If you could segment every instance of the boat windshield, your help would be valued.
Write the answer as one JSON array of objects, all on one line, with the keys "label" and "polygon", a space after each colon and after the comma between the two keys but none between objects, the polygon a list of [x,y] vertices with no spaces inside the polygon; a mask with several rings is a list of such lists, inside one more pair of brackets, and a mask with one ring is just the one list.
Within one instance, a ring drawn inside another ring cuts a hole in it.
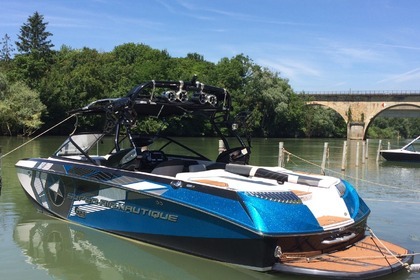
[{"label": "boat windshield", "polygon": [[404,150],[412,152],[420,152],[420,136],[419,136],[413,140],[401,149]]},{"label": "boat windshield", "polygon": [[101,139],[105,135],[102,133],[91,133],[87,134],[83,134],[71,135],[56,152],[54,156],[66,156],[81,155],[85,155],[90,148]]},{"label": "boat windshield", "polygon": [[415,152],[415,150],[413,146],[414,145],[409,145],[405,147],[405,150]]}]

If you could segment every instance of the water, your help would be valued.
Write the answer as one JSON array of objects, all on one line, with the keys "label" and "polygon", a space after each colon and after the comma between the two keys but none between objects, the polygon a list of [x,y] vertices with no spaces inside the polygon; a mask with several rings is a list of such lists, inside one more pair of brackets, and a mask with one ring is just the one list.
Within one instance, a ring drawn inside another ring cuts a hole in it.
[{"label": "water", "polygon": [[[33,156],[48,156],[62,143],[64,137],[43,137],[28,144],[2,159],[3,188],[0,198],[0,279],[104,279],[263,279],[313,279],[309,277],[301,277],[282,274],[259,273],[183,254],[114,236],[91,229],[82,227],[49,217],[37,212],[25,195],[17,180],[14,165],[18,159]],[[286,163],[286,167],[293,170],[301,170],[319,174],[325,140],[329,142],[329,156],[326,165],[326,174],[343,177],[355,185],[358,191],[368,204],[372,211],[368,224],[379,237],[420,253],[420,164],[398,164],[381,161],[376,162],[376,156],[378,141],[371,140],[368,149],[368,158],[364,164],[360,155],[359,166],[355,168],[356,158],[356,141],[350,142],[346,171],[342,173],[341,166],[343,140],[283,139],[254,139],[251,164],[266,165],[277,165],[279,140],[283,142],[285,149],[292,154]],[[217,154],[218,139],[186,138],[181,140],[184,144],[207,148],[204,154],[214,158]],[[28,139],[0,137],[0,145],[4,154],[24,143]],[[395,275],[382,279],[420,279],[420,273],[408,274],[404,271]],[[392,142],[393,147],[403,146],[404,142]],[[416,256],[415,262],[420,263],[420,256]]]}]

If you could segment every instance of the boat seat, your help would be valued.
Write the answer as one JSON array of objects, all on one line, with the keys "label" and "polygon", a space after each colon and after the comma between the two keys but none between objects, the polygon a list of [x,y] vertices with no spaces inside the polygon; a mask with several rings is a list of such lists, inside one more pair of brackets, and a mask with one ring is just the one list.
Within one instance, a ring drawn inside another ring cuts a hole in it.
[{"label": "boat seat", "polygon": [[198,172],[207,170],[206,166],[203,164],[193,164],[188,167],[190,173],[191,172]]},{"label": "boat seat", "polygon": [[188,170],[189,166],[196,165],[198,165],[196,161],[191,161],[179,159],[172,159],[163,162],[157,165],[151,172],[153,174],[170,176],[175,177],[177,173],[189,171]]},{"label": "boat seat", "polygon": [[206,170],[221,169],[225,169],[226,165],[226,163],[216,162],[214,163],[213,163],[209,165],[206,166]]},{"label": "boat seat", "polygon": [[123,157],[129,153],[134,148],[129,148],[127,149],[121,150],[109,156],[109,158],[103,163],[105,166],[112,167],[118,167]]}]

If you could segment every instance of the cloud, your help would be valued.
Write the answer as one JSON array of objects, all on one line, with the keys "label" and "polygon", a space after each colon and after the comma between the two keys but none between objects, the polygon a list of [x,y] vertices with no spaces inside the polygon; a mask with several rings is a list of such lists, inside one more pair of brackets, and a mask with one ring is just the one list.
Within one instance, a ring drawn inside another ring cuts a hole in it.
[{"label": "cloud", "polygon": [[326,55],[326,58],[330,57],[329,58],[336,63],[337,63],[344,67],[350,67],[356,64],[371,62],[379,62],[383,61],[383,56],[381,53],[368,48],[360,47],[350,47],[336,44],[331,46],[327,46],[325,51]]},{"label": "cloud", "polygon": [[62,16],[49,16],[48,19],[48,26],[54,27],[67,28],[92,28],[93,24],[92,22],[79,18],[66,17]]},{"label": "cloud", "polygon": [[388,47],[398,49],[412,50],[416,51],[420,51],[420,47],[417,47],[405,45],[386,44],[378,44],[378,46]]},{"label": "cloud", "polygon": [[168,1],[158,0],[165,8],[174,13],[180,13],[179,9],[177,10],[172,6],[166,3],[171,3],[180,7],[184,15],[195,18],[201,20],[220,20],[221,17],[223,20],[238,21],[252,24],[253,23],[283,25],[306,26],[311,24],[301,22],[289,21],[282,21],[269,19],[265,16],[256,16],[255,13],[244,13],[238,12],[234,9],[213,8],[214,4],[206,5],[200,4],[196,1],[179,0],[170,2]]},{"label": "cloud", "polygon": [[278,61],[280,60],[266,59],[260,59],[256,62],[259,64],[280,73],[283,77],[284,76],[289,79],[298,79],[298,77],[302,78],[302,76],[306,76],[319,77],[322,75],[320,71],[306,63],[300,61],[284,60]]},{"label": "cloud", "polygon": [[376,53],[369,49],[360,48],[356,48],[342,47],[343,48],[338,48],[335,53],[347,59],[367,61],[377,60],[380,56]]},{"label": "cloud", "polygon": [[391,82],[398,83],[402,83],[410,81],[416,81],[420,80],[420,68],[416,68],[414,69],[400,74],[394,75],[393,75],[385,79],[378,81],[378,83],[386,83]]}]

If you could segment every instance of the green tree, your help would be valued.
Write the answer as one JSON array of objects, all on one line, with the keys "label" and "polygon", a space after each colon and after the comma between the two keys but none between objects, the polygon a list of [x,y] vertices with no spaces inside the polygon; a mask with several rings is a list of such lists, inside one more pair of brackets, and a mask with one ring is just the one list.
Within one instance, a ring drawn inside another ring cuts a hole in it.
[{"label": "green tree", "polygon": [[280,77],[278,73],[274,73],[250,62],[244,72],[245,74],[243,80],[243,93],[236,94],[235,99],[241,110],[248,110],[252,111],[252,124],[254,135],[262,137],[293,137],[300,133],[298,129],[302,121],[299,112],[301,112],[304,104],[300,97],[294,93],[287,80]]},{"label": "green tree", "polygon": [[305,109],[304,118],[304,122],[302,126],[302,129],[306,137],[337,137],[341,138],[346,136],[346,124],[344,120],[338,113],[331,109],[322,106],[312,105],[306,105]]},{"label": "green tree", "polygon": [[215,67],[214,63],[209,62],[204,60],[203,56],[196,53],[190,53],[184,58],[171,58],[171,69],[169,74],[169,78],[175,80],[188,80],[192,79],[195,74],[198,78],[198,80],[207,83],[213,83],[215,77],[211,74],[214,73]]},{"label": "green tree", "polygon": [[414,118],[380,117],[380,116],[375,118],[369,126],[367,133],[368,138],[380,138],[385,139],[402,137],[403,138],[414,138],[420,135],[420,118]]},{"label": "green tree", "polygon": [[8,63],[11,61],[14,50],[14,49],[10,42],[10,38],[7,33],[5,35],[0,43],[1,47],[0,52],[0,61],[4,63]]},{"label": "green tree", "polygon": [[254,63],[249,57],[243,55],[239,55],[231,59],[223,58],[216,66],[216,84],[217,84],[229,89],[231,93],[234,107],[234,114],[246,111],[251,113],[248,123],[249,128],[254,136],[267,137],[277,137],[281,136],[294,137],[302,134],[300,126],[304,122],[301,114],[304,109],[304,102],[302,98],[294,93],[287,80],[280,77],[279,73],[275,73]]},{"label": "green tree", "polygon": [[158,80],[167,79],[171,68],[171,60],[167,50],[160,51],[143,44],[128,43],[115,47],[112,53],[114,55],[121,77],[128,81],[131,87],[141,82],[153,79]]},{"label": "green tree", "polygon": [[247,90],[246,86],[251,80],[253,73],[253,69],[255,66],[251,59],[241,54],[230,59],[226,58],[222,58],[216,65],[213,76],[213,83],[221,87],[228,89],[231,95],[235,114],[243,111],[249,111],[249,106],[251,96]]},{"label": "green tree", "polygon": [[17,49],[20,54],[15,57],[16,71],[16,80],[23,79],[30,88],[39,90],[39,86],[42,80],[46,75],[52,63],[53,52],[52,49],[54,46],[48,38],[53,34],[45,30],[48,23],[44,22],[44,17],[37,12],[35,12],[20,29],[20,33],[16,42]]},{"label": "green tree", "polygon": [[292,97],[294,93],[287,80],[282,79],[275,73],[273,73],[265,69],[260,73],[265,84],[261,92],[262,100],[262,105],[264,116],[262,124],[265,131],[265,136],[272,137],[290,137],[295,136],[295,131],[289,127],[293,122],[300,123],[300,120],[295,118],[291,113],[290,107],[293,101]]},{"label": "green tree", "polygon": [[250,58],[241,54],[230,59],[226,58],[222,58],[217,64],[215,70],[216,77],[216,81],[219,86],[229,89],[234,96],[234,98],[236,94],[243,94],[243,89],[244,91],[246,85],[249,81],[253,74],[253,70],[256,66]]},{"label": "green tree", "polygon": [[44,111],[45,107],[41,102],[38,93],[28,88],[27,86],[20,82],[14,83],[9,82],[4,74],[0,72],[0,122],[2,126],[1,128],[3,132],[10,135],[19,134],[26,136],[30,135],[42,125],[41,119],[41,115]]},{"label": "green tree", "polygon": [[48,23],[44,22],[44,17],[37,12],[35,12],[20,29],[20,35],[18,35],[19,41],[16,42],[17,49],[20,53],[25,54],[33,54],[39,57],[44,57],[50,55],[51,50],[54,46],[48,38],[53,34],[45,30]]},{"label": "green tree", "polygon": [[[111,70],[114,57],[108,53],[100,53],[94,49],[85,48],[77,50],[74,50],[66,46],[62,46],[59,52],[56,53],[54,58],[55,62],[52,66],[48,74],[42,81],[40,88],[42,102],[48,107],[48,114],[44,115],[43,119],[48,126],[52,125],[66,117],[68,111],[81,107],[97,99],[112,97],[114,89],[117,85],[115,81],[115,77]],[[67,131],[62,131],[59,133],[64,133]]]},{"label": "green tree", "polygon": [[[24,82],[31,88],[41,93],[40,99],[48,108],[41,119],[49,127],[65,117],[67,111],[83,106],[96,99],[123,96],[136,85],[147,80],[190,80],[196,73],[199,81],[228,89],[231,94],[233,106],[232,116],[244,111],[252,112],[248,125],[253,136],[268,137],[295,137],[303,135],[310,137],[344,137],[346,127],[342,119],[333,112],[306,106],[302,95],[297,95],[290,86],[288,80],[281,77],[279,73],[273,72],[256,64],[248,57],[242,54],[231,58],[222,58],[217,64],[206,61],[202,55],[195,53],[188,53],[186,57],[178,58],[170,57],[166,50],[157,50],[143,44],[128,43],[116,47],[110,52],[101,52],[88,48],[76,49],[66,46],[55,52],[47,50],[53,45],[46,39],[46,52],[30,48],[29,40],[21,40],[20,53],[14,56],[7,72],[9,81],[20,85]],[[169,122],[166,132],[178,135],[213,135],[209,123],[201,125],[185,117],[186,125],[176,126]],[[44,25],[42,29],[47,35],[44,39],[51,35],[45,28],[43,17],[36,12],[22,28],[21,38],[27,36],[29,28],[36,22]],[[409,120],[401,128],[392,130],[401,135],[409,135],[418,131],[419,124]],[[149,119],[139,123],[139,131],[152,131],[162,127]],[[14,131],[13,126],[19,127],[16,123],[8,122],[11,126],[10,131]],[[35,58],[44,53],[49,53],[50,56]],[[4,109],[1,113],[6,112],[4,101],[2,105]],[[54,131],[61,134],[68,131]]]},{"label": "green tree", "polygon": [[415,118],[411,120],[410,125],[410,133],[409,137],[413,138],[419,136],[420,134],[420,116],[419,118]]}]

